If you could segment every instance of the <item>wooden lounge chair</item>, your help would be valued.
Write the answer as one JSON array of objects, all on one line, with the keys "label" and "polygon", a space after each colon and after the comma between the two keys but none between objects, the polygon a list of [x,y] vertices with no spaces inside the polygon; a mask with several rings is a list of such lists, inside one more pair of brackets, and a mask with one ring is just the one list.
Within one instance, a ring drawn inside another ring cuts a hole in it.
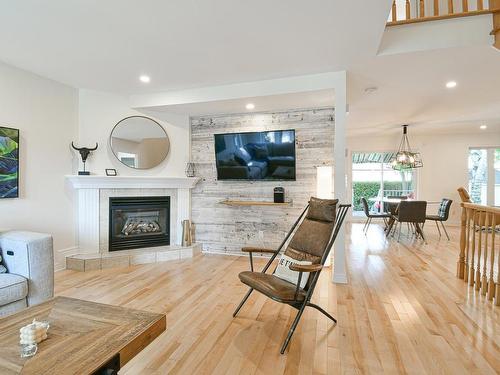
[{"label": "wooden lounge chair", "polygon": [[[249,247],[243,248],[242,251],[249,253],[251,271],[240,272],[239,277],[241,282],[249,286],[250,288],[232,315],[235,317],[249,297],[253,290],[258,291],[277,302],[287,304],[299,310],[281,349],[281,354],[284,353],[306,307],[313,307],[321,312],[335,323],[336,319],[319,306],[310,302],[312,296],[321,271],[344,220],[350,205],[338,205],[338,200],[327,200],[311,198],[309,203],[291,229],[277,250]],[[298,272],[298,279],[296,284],[278,277],[273,273],[265,273],[283,248],[285,256],[292,258],[297,261],[308,262],[312,264],[291,264],[288,269]],[[254,272],[252,255],[254,253],[271,253],[271,257],[261,272]],[[304,273],[309,273],[307,283],[301,288],[301,283]],[[292,234],[292,239],[288,241]]]}]

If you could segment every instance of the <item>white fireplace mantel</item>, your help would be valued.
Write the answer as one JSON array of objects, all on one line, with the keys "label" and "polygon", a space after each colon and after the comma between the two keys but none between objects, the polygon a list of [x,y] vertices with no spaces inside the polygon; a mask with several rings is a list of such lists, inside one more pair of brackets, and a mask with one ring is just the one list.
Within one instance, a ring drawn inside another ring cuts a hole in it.
[{"label": "white fireplace mantel", "polygon": [[131,194],[137,193],[137,189],[176,189],[176,207],[171,207],[176,213],[176,223],[171,224],[176,233],[174,237],[179,245],[182,230],[181,225],[182,220],[191,219],[191,206],[190,202],[191,198],[190,191],[200,179],[196,177],[165,177],[143,176],[89,176],[67,175],[65,177],[67,183],[71,185],[77,192],[78,211],[77,218],[77,227],[79,251],[83,253],[96,253],[100,252],[100,215],[101,211],[100,202],[100,194],[101,190],[126,189],[131,189]]},{"label": "white fireplace mantel", "polygon": [[153,188],[170,189],[192,189],[200,179],[199,177],[165,177],[143,176],[104,176],[92,175],[88,176],[70,175],[66,175],[65,178],[75,189],[113,189],[134,188],[149,189]]}]

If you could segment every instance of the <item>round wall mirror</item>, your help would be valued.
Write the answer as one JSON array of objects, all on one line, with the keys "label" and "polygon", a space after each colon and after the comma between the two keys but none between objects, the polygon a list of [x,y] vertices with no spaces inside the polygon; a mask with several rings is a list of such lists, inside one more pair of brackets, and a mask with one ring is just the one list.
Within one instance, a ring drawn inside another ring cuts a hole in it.
[{"label": "round wall mirror", "polygon": [[129,167],[137,169],[149,169],[158,166],[166,157],[169,151],[170,146],[167,134],[163,127],[157,122],[150,118],[142,116],[130,116],[119,121],[112,130],[110,138],[110,144],[113,153],[118,160]]}]

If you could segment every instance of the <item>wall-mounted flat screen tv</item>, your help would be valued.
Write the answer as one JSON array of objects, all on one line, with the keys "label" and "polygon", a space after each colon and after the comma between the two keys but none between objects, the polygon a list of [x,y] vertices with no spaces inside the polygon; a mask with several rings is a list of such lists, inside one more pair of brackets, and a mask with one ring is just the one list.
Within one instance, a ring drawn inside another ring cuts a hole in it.
[{"label": "wall-mounted flat screen tv", "polygon": [[0,127],[0,198],[17,198],[19,194],[19,130],[5,127]]},{"label": "wall-mounted flat screen tv", "polygon": [[217,176],[218,180],[296,180],[295,130],[281,130],[279,131],[271,131],[242,133],[220,134],[215,135],[215,145]]}]

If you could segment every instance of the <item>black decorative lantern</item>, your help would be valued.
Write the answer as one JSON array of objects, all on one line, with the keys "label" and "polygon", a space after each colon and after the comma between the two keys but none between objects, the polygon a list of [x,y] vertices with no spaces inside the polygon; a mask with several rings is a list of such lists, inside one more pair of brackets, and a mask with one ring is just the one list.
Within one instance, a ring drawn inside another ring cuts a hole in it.
[{"label": "black decorative lantern", "polygon": [[403,125],[403,136],[399,146],[398,151],[392,158],[390,162],[393,169],[401,171],[423,167],[423,163],[421,159],[420,153],[413,152],[411,149],[408,137],[407,132],[408,125]]},{"label": "black decorative lantern", "polygon": [[191,162],[188,162],[186,166],[185,173],[187,177],[194,177],[195,175],[195,164]]}]

